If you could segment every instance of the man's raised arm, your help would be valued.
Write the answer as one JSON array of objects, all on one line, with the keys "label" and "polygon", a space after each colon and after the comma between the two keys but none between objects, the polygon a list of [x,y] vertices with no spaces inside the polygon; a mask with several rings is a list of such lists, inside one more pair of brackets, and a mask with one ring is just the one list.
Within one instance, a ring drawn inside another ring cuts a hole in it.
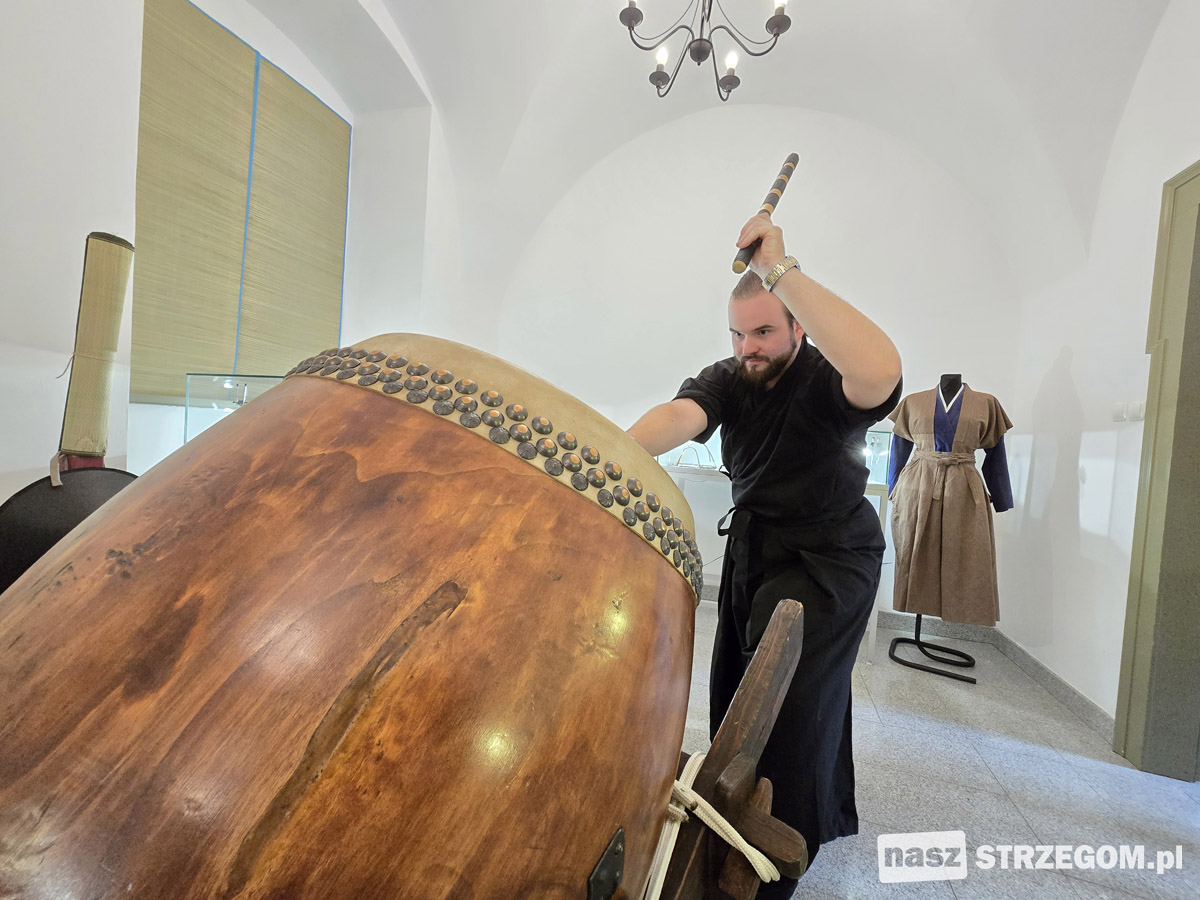
[{"label": "man's raised arm", "polygon": [[655,406],[642,416],[627,432],[653,456],[660,455],[699,435],[708,425],[707,414],[694,400],[683,398]]}]

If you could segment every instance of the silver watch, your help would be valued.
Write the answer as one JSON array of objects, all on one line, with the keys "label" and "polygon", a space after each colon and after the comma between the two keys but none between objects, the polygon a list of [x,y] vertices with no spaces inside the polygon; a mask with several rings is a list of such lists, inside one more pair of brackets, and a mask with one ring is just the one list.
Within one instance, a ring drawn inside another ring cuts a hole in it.
[{"label": "silver watch", "polygon": [[773,292],[774,287],[785,272],[792,268],[799,268],[798,261],[793,257],[789,255],[781,262],[776,265],[772,269],[763,280],[762,285],[763,289],[769,292]]}]

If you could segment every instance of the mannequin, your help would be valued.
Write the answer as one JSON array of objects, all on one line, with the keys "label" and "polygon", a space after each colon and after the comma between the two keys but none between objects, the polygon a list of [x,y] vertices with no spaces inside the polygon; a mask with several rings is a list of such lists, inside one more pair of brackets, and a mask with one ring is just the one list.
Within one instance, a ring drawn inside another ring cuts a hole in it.
[{"label": "mannequin", "polygon": [[962,378],[961,374],[943,374],[940,379],[939,386],[943,403],[947,406],[951,404],[962,386]]},{"label": "mannequin", "polygon": [[[1013,507],[1002,436],[1012,426],[997,399],[972,389],[956,372],[941,375],[937,388],[905,397],[890,417],[894,422],[888,484],[893,505],[892,533],[897,555],[894,600],[896,610],[918,613],[915,638],[899,638],[893,641],[891,658],[906,665],[973,683],[973,678],[900,660],[894,653],[897,643],[915,644],[928,658],[956,666],[971,667],[975,660],[959,651],[921,641],[921,615],[936,615],[949,622],[994,626],[998,613],[992,509],[999,513]],[[975,450],[986,451],[982,474],[975,468]]]}]

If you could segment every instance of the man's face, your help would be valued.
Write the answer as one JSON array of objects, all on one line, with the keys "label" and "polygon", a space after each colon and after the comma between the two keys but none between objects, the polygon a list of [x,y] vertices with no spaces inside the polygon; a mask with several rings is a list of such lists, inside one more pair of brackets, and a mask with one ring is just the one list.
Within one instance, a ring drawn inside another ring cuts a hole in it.
[{"label": "man's face", "polygon": [[786,369],[796,354],[802,330],[787,318],[782,302],[766,290],[748,298],[730,300],[728,310],[733,349],[739,363],[737,372],[745,381],[753,385],[770,387]]}]

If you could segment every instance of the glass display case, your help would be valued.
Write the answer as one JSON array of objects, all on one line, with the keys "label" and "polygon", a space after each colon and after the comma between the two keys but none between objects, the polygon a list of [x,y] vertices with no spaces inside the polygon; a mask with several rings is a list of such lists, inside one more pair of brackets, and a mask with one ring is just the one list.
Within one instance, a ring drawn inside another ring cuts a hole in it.
[{"label": "glass display case", "polygon": [[[720,429],[704,444],[691,441],[656,458],[662,466],[674,475],[701,470],[718,470],[720,466]],[[869,471],[868,484],[886,484],[890,449],[891,432],[883,429],[867,431],[864,449],[865,462]]]},{"label": "glass display case", "polygon": [[184,439],[185,443],[230,414],[258,397],[282,381],[282,377],[253,375],[198,373],[187,373],[186,378],[184,413]]},{"label": "glass display case", "polygon": [[866,438],[866,445],[864,449],[865,461],[870,473],[868,479],[868,484],[886,484],[890,452],[891,432],[886,430],[868,430]]}]

